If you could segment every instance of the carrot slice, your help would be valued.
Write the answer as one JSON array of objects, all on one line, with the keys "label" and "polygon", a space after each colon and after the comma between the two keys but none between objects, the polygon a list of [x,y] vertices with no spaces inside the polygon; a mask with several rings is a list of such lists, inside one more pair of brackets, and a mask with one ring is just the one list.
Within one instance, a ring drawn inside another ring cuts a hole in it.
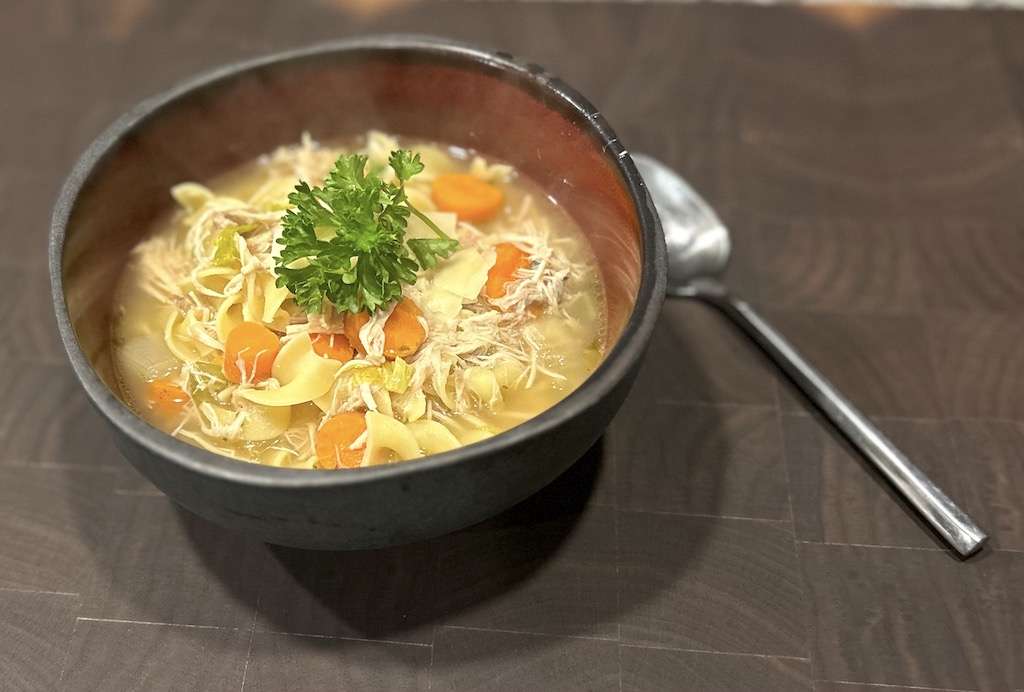
[{"label": "carrot slice", "polygon": [[509,243],[501,243],[495,246],[497,257],[496,261],[489,271],[487,281],[484,290],[485,295],[493,300],[506,295],[506,285],[513,280],[518,269],[528,267],[530,262],[527,254],[513,244]]},{"label": "carrot slice", "polygon": [[[410,298],[403,298],[395,307],[384,326],[384,354],[386,358],[406,357],[416,352],[425,340],[426,332],[419,320],[423,313]],[[365,349],[359,337],[359,331],[370,319],[366,312],[345,314],[343,328],[349,343],[364,354]]]},{"label": "carrot slice", "polygon": [[384,354],[386,358],[406,357],[411,355],[417,351],[423,343],[426,337],[425,329],[418,318],[423,314],[416,304],[408,298],[403,298],[396,306],[386,322],[384,328]]},{"label": "carrot slice", "polygon": [[353,468],[361,465],[364,450],[349,449],[352,444],[366,429],[364,414],[356,412],[342,412],[328,419],[315,434],[315,448],[317,459],[317,466],[322,469]]},{"label": "carrot slice", "polygon": [[280,347],[280,341],[277,335],[265,326],[255,322],[242,322],[229,332],[225,345],[223,369],[226,379],[237,384],[243,381],[253,383],[268,379],[271,375],[272,366]]},{"label": "carrot slice", "polygon": [[163,416],[169,417],[181,414],[189,400],[189,395],[179,386],[166,378],[159,378],[148,383],[147,394],[147,402],[150,409]]},{"label": "carrot slice", "polygon": [[369,315],[365,310],[358,313],[346,313],[343,322],[343,330],[350,346],[365,354],[365,349],[360,339],[359,333],[361,329],[369,320]]},{"label": "carrot slice", "polygon": [[345,362],[352,359],[354,353],[348,339],[343,334],[314,334],[311,340],[314,352],[323,357],[340,361]]},{"label": "carrot slice", "polygon": [[437,177],[432,186],[432,199],[441,211],[455,212],[463,221],[480,222],[488,220],[497,214],[504,202],[504,195],[498,187],[467,174],[444,174]]}]

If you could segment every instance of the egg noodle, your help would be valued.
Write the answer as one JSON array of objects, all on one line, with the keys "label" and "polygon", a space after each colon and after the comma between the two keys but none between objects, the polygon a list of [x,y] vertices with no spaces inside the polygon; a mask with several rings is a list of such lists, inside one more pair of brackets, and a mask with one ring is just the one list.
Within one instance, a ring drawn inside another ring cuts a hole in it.
[{"label": "egg noodle", "polygon": [[[395,179],[387,158],[401,144],[395,136],[372,131],[351,146],[327,146],[304,134],[298,144],[281,148],[209,184],[182,182],[170,190],[178,208],[135,248],[118,292],[118,317],[114,326],[115,361],[126,399],[148,421],[182,439],[219,454],[273,466],[329,469],[389,463],[442,452],[495,435],[543,411],[577,387],[595,369],[604,351],[604,298],[596,264],[582,232],[566,214],[514,168],[454,147],[413,142],[425,169],[404,184],[408,201],[442,232],[459,241],[458,249],[402,287],[402,299],[362,316],[341,312],[325,300],[319,312],[307,313],[277,277],[284,217],[297,182],[321,185],[339,156],[355,151],[367,155],[368,169],[384,181]],[[452,181],[478,180],[491,208],[449,202],[442,184],[446,176]],[[436,237],[427,221],[410,216],[404,240]]]}]

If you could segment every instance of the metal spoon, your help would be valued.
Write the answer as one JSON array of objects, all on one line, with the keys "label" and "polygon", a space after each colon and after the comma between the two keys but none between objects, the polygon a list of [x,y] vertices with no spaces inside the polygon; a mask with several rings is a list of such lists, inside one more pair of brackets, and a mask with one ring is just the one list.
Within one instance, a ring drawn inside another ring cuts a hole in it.
[{"label": "metal spoon", "polygon": [[752,338],[868,460],[889,480],[904,497],[959,554],[966,557],[976,552],[989,537],[905,456],[859,411],[817,371],[774,329],[745,302],[734,296],[716,277],[724,270],[730,255],[729,232],[707,203],[675,172],[655,159],[641,154],[631,154],[651,193],[663,225],[668,249],[668,295],[701,299],[719,309]]}]

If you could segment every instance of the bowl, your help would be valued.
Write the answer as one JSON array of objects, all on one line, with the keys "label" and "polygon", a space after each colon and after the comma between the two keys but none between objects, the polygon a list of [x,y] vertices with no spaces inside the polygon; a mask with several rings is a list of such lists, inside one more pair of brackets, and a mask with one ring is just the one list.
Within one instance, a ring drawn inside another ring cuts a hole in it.
[{"label": "bowl", "polygon": [[[55,205],[50,236],[49,266],[58,327],[71,364],[89,398],[113,429],[117,447],[131,464],[174,501],[206,519],[275,544],[316,549],[362,549],[425,539],[477,523],[528,497],[562,473],[600,437],[632,384],[663,300],[666,271],[664,239],[652,201],[626,149],[593,105],[570,87],[541,68],[504,54],[430,37],[386,35],[322,44],[215,69],[147,100],[119,119],[86,150],[71,172]],[[517,166],[575,218],[593,247],[607,288],[609,349],[604,361],[580,388],[545,412],[494,438],[420,460],[333,473],[260,466],[226,458],[177,440],[143,421],[120,398],[111,359],[112,292],[129,253],[153,221],[170,207],[169,187],[184,180],[205,180],[297,138],[304,130],[324,139],[356,134],[373,128],[473,148]]]}]

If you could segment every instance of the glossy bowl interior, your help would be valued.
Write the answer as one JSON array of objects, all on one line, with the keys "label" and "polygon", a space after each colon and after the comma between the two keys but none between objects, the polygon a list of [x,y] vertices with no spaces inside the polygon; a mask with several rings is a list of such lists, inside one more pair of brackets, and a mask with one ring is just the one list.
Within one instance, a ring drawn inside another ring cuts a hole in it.
[{"label": "glossy bowl interior", "polygon": [[[625,150],[594,108],[574,91],[535,66],[521,64],[511,57],[425,37],[386,36],[324,45],[223,68],[149,100],[115,123],[83,156],[66,183],[54,214],[50,260],[57,319],[72,365],[94,403],[114,427],[118,444],[129,460],[172,498],[203,516],[278,543],[321,548],[357,548],[401,542],[438,534],[484,519],[541,488],[582,454],[601,432],[624,395],[648,338],[663,295],[665,268],[663,238],[649,198]],[[607,290],[610,352],[598,371],[574,394],[537,418],[490,440],[420,461],[339,473],[276,469],[229,460],[171,438],[137,418],[118,398],[110,351],[111,296],[129,252],[155,219],[170,208],[169,187],[183,180],[207,180],[309,132],[319,139],[343,138],[376,129],[464,146],[511,163],[541,186],[578,221],[596,252]]]}]

